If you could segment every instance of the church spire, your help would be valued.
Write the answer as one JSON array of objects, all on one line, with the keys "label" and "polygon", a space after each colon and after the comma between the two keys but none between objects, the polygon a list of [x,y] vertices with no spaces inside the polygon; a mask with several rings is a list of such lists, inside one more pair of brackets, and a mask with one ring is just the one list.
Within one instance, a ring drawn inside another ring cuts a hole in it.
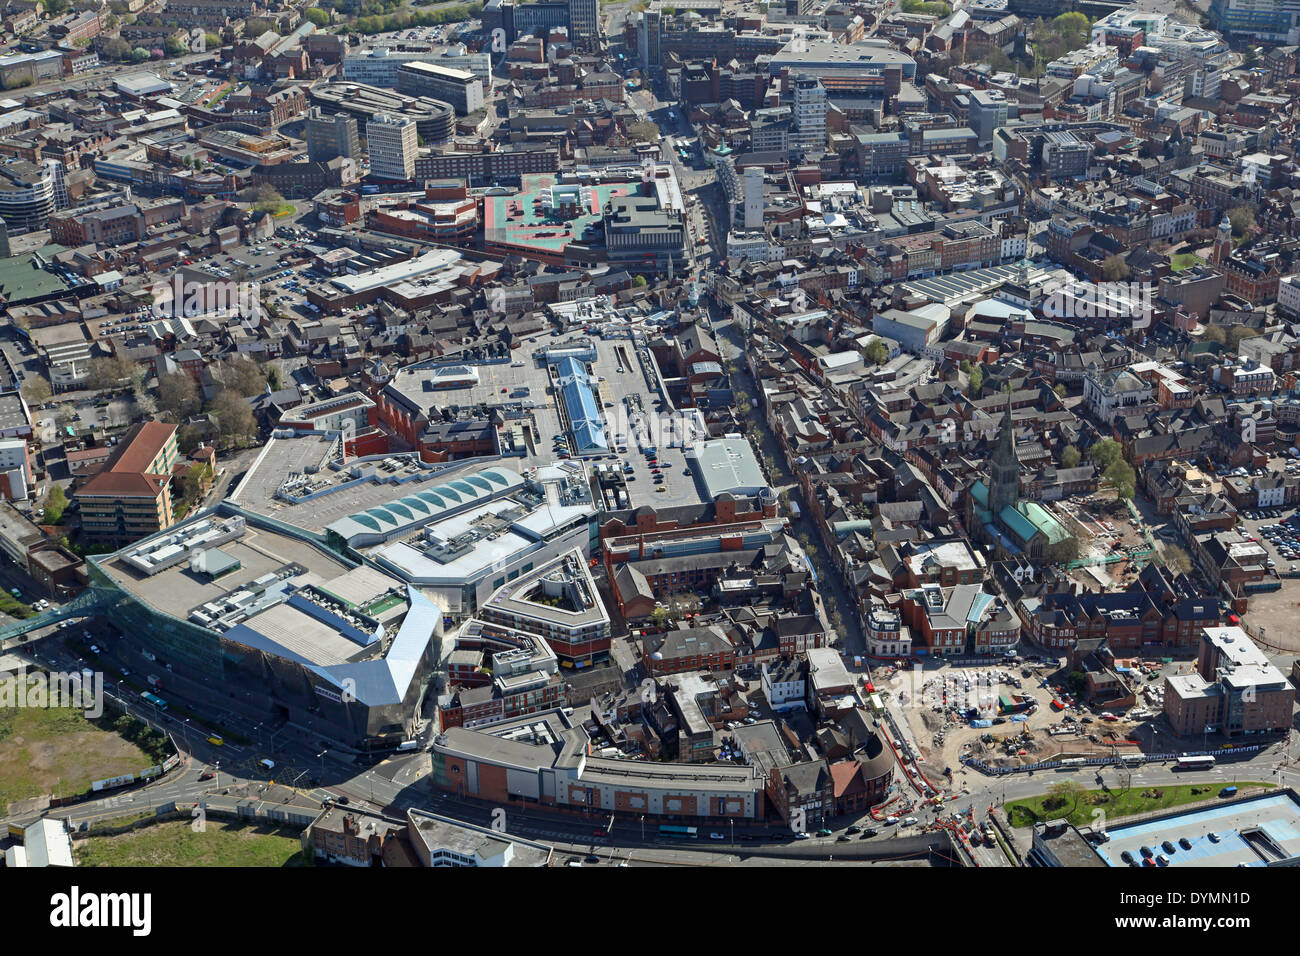
[{"label": "church spire", "polygon": [[1009,382],[1007,388],[1007,402],[994,450],[990,459],[989,506],[995,516],[1008,506],[1014,506],[1018,500],[1019,465],[1015,449],[1014,427],[1012,415],[1012,390]]}]

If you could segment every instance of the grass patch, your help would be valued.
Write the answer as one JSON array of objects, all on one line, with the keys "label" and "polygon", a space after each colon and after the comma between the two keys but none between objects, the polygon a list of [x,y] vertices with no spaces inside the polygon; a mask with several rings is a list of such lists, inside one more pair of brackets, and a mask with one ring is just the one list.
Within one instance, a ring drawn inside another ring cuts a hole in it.
[{"label": "grass patch", "polygon": [[[1077,803],[1072,796],[1058,797],[1049,793],[1007,803],[1005,811],[1013,827],[1022,828],[1042,822],[1064,818],[1077,826],[1093,824],[1095,810],[1103,810],[1109,820],[1164,809],[1215,798],[1226,783],[1189,785],[1136,786],[1127,790],[1084,790],[1079,793]],[[1257,782],[1238,782],[1238,787],[1274,787],[1273,783]]]},{"label": "grass patch", "polygon": [[0,712],[0,806],[45,794],[73,794],[87,791],[93,781],[145,769],[156,762],[140,747],[116,733],[98,727],[76,710],[15,708]]},{"label": "grass patch", "polygon": [[312,865],[312,858],[304,856],[298,830],[278,829],[240,821],[221,821],[208,818],[203,832],[195,832],[189,820],[166,821],[120,834],[90,838],[73,845],[78,866],[101,867],[141,866],[152,867],[275,867]]},{"label": "grass patch", "polygon": [[1178,272],[1187,270],[1196,266],[1204,264],[1204,260],[1193,253],[1180,253],[1171,257],[1171,266],[1173,271]]}]

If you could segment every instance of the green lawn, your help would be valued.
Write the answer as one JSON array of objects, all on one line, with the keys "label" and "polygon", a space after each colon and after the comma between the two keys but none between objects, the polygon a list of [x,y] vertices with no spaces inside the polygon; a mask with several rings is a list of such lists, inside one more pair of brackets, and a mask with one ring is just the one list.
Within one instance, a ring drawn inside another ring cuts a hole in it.
[{"label": "green lawn", "polygon": [[76,865],[110,867],[138,866],[159,867],[264,867],[311,866],[311,860],[303,856],[299,834],[297,830],[272,828],[243,822],[209,819],[203,832],[195,832],[189,820],[166,821],[118,835],[91,837],[74,845]]},{"label": "green lawn", "polygon": [[1204,264],[1204,260],[1192,253],[1180,253],[1171,257],[1171,264],[1173,271],[1178,272],[1186,270],[1198,265]]},{"label": "green lawn", "polygon": [[[1095,810],[1102,809],[1111,820],[1132,815],[1170,808],[1189,803],[1213,799],[1227,782],[1195,785],[1136,786],[1126,791],[1085,790],[1080,793],[1076,804],[1072,796],[1067,796],[1063,805],[1044,806],[1052,797],[1051,793],[1006,803],[1006,812],[1013,826],[1022,828],[1031,826],[1035,823],[1064,818],[1079,826],[1093,824]],[[1274,787],[1273,783],[1253,782],[1235,782],[1240,788],[1255,787]]]},{"label": "green lawn", "polygon": [[93,781],[144,769],[156,763],[139,747],[115,733],[98,728],[77,711],[62,709],[15,708],[0,711],[0,810],[8,803],[49,793],[72,794],[87,790]]}]

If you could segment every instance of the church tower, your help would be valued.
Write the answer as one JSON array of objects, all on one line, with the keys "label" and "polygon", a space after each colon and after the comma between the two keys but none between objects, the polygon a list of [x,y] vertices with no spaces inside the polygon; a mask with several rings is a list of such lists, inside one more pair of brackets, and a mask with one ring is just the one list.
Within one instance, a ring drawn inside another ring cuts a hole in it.
[{"label": "church tower", "polygon": [[1006,409],[1001,423],[996,445],[990,460],[990,475],[988,499],[990,510],[995,517],[1007,506],[1014,506],[1018,500],[1019,465],[1015,450],[1014,426],[1012,420],[1011,391],[1008,387]]}]

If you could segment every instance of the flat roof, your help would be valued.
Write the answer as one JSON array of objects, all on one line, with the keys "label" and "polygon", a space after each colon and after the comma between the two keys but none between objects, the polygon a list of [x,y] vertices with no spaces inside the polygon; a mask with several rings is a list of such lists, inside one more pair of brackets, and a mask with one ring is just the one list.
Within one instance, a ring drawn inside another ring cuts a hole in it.
[{"label": "flat roof", "polygon": [[723,493],[751,495],[754,489],[764,488],[768,485],[749,441],[743,437],[726,437],[701,443],[695,448],[694,467],[705,486],[707,498],[714,499]]},{"label": "flat roof", "polygon": [[[249,524],[240,538],[221,544],[221,551],[240,562],[240,568],[217,579],[204,578],[191,573],[187,560],[146,577],[128,564],[122,556],[141,547],[139,543],[100,562],[101,569],[127,592],[156,610],[186,620],[191,609],[239,591],[255,580],[296,563],[322,579],[334,578],[349,570],[349,565],[320,548],[284,533]],[[173,527],[154,537],[160,540],[177,533],[177,528]]]},{"label": "flat roof", "polygon": [[[1300,857],[1300,801],[1293,790],[1288,790],[1222,803],[1154,819],[1107,828],[1110,840],[1097,847],[1097,854],[1110,866],[1124,867],[1121,853],[1128,851],[1140,861],[1140,847],[1147,846],[1155,853],[1165,853],[1171,866],[1211,867],[1262,866]],[[1166,839],[1178,848],[1170,854],[1160,846]],[[1185,837],[1193,844],[1189,850],[1177,844]],[[1212,842],[1207,835],[1212,832],[1219,834],[1219,843]],[[1230,783],[1231,779],[1224,775],[1215,787]]]}]

